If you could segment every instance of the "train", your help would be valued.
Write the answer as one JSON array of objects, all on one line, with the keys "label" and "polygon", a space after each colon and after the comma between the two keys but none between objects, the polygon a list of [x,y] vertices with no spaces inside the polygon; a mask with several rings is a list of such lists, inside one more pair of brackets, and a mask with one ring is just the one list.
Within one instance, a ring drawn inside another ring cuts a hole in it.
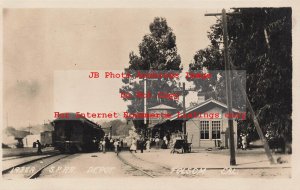
[{"label": "train", "polygon": [[40,137],[40,141],[43,147],[47,147],[52,146],[53,140],[53,131],[43,131],[45,132],[41,132]]},{"label": "train", "polygon": [[98,150],[99,146],[100,139],[104,138],[105,133],[101,127],[97,124],[91,121],[84,117],[79,117],[74,113],[63,113],[68,117],[59,117],[50,123],[54,126],[53,139],[53,146],[61,152],[65,153],[66,152],[89,152]]}]

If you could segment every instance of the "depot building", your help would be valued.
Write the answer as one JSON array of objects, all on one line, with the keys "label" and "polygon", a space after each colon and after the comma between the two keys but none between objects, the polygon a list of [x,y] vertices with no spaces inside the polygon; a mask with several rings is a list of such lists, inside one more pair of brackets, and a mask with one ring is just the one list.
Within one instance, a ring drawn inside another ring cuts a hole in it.
[{"label": "depot building", "polygon": [[[192,148],[209,148],[218,147],[229,148],[229,133],[228,120],[227,105],[220,102],[214,99],[209,99],[205,100],[204,96],[198,96],[198,102],[193,106],[188,107],[184,115],[182,110],[177,111],[175,108],[162,104],[148,109],[149,113],[163,113],[168,114],[172,113],[171,117],[167,118],[153,119],[149,120],[149,131],[153,136],[158,133],[162,139],[166,135],[170,135],[175,133],[182,132],[183,121],[186,120],[186,131],[188,142],[192,142]],[[237,120],[240,118],[234,118],[233,122],[235,145],[237,148]],[[246,116],[236,109],[233,109],[233,115],[242,116]]]}]

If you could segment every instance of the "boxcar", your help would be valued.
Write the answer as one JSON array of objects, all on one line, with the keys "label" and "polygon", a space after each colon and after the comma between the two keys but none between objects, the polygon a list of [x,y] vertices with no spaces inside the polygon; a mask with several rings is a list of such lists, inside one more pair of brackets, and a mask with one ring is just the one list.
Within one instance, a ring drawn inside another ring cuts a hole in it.
[{"label": "boxcar", "polygon": [[97,150],[100,139],[104,137],[104,132],[99,125],[83,117],[77,118],[75,113],[67,113],[68,117],[62,118],[58,118],[51,123],[54,127],[53,140],[53,146],[62,152],[84,152],[93,151]]},{"label": "boxcar", "polygon": [[41,132],[40,137],[41,144],[45,147],[47,147],[52,146],[53,142],[53,131],[43,131],[45,132]]}]

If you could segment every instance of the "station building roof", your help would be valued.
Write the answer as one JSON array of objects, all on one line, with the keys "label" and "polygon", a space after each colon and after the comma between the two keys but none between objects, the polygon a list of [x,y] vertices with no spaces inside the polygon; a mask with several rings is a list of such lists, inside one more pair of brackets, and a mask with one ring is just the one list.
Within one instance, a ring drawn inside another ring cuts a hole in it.
[{"label": "station building roof", "polygon": [[[223,109],[227,109],[227,105],[223,103],[212,98],[209,99],[205,101],[200,103],[200,104],[186,108],[186,114],[193,112],[197,110],[198,111],[207,111],[212,108],[215,107],[219,107]],[[159,122],[158,124],[161,124],[167,121],[172,121],[178,119],[178,115],[181,115],[183,114],[183,110],[182,110],[178,113],[173,114],[170,118],[167,118]],[[232,111],[236,113],[241,112],[240,110],[233,108]]]},{"label": "station building roof", "polygon": [[168,106],[164,104],[160,104],[160,105],[155,106],[148,109],[149,110],[172,110],[176,109],[176,108],[169,106]]}]

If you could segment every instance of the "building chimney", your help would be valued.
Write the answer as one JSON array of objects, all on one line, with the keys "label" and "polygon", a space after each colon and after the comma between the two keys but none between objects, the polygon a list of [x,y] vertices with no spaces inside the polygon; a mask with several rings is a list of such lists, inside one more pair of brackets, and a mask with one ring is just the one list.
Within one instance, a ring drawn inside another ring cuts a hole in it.
[{"label": "building chimney", "polygon": [[205,94],[206,93],[202,92],[199,91],[197,95],[198,97],[197,105],[198,104],[200,104],[206,100],[205,98]]}]

